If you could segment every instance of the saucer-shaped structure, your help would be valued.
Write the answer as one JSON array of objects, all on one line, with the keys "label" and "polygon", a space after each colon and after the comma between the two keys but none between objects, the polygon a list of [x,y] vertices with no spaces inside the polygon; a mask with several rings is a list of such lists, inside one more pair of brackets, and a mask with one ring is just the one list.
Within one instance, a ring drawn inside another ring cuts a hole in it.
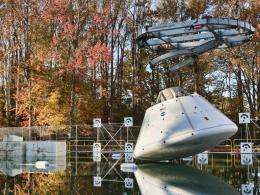
[{"label": "saucer-shaped structure", "polygon": [[213,147],[226,140],[237,132],[237,126],[232,121],[200,95],[196,93],[188,94],[180,88],[169,88],[160,92],[157,101],[155,105],[147,109],[135,148],[134,155],[135,159],[152,160],[167,160],[190,156],[204,151]]},{"label": "saucer-shaped structure", "polygon": [[137,42],[141,48],[142,47],[149,49],[156,57],[148,63],[153,67],[159,67],[158,64],[171,59],[178,59],[179,63],[172,67],[170,67],[170,71],[174,71],[182,67],[193,64],[196,57],[201,54],[214,49],[237,46],[241,45],[246,42],[250,41],[255,30],[255,28],[248,22],[234,19],[224,18],[213,18],[207,17],[200,19],[183,21],[181,22],[173,22],[161,24],[154,24],[150,26],[140,27],[138,35]]}]

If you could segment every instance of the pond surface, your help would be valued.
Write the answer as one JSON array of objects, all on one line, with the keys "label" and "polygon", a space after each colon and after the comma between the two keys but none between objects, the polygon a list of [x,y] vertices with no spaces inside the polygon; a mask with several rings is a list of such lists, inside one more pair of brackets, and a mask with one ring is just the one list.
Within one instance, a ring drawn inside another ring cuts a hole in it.
[{"label": "pond surface", "polygon": [[[240,162],[240,157],[228,154],[227,155],[209,154],[209,161],[207,165],[198,165],[196,159],[188,161],[182,161],[154,163],[147,163],[137,162],[137,167],[124,167],[124,158],[112,159],[113,158],[103,156],[101,162],[93,162],[93,158],[68,157],[65,159],[55,159],[46,164],[42,161],[34,162],[19,163],[19,160],[13,159],[0,159],[0,194],[96,194],[109,194],[113,195],[122,194],[141,194],[146,195],[195,194],[257,194],[258,188],[258,171],[259,167],[258,162],[258,158],[254,156],[254,165],[250,166],[242,166]],[[252,191],[248,185],[243,187],[243,193],[241,191],[241,185],[250,182],[255,186]]]}]

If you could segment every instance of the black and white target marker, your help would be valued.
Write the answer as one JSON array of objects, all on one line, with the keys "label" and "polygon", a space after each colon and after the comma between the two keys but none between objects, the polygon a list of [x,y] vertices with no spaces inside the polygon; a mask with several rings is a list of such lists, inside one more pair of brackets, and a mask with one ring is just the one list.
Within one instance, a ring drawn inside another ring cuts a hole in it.
[{"label": "black and white target marker", "polygon": [[101,122],[101,118],[94,118],[93,121],[93,127],[96,128],[100,128],[102,123]]},{"label": "black and white target marker", "polygon": [[124,120],[124,126],[127,127],[132,127],[133,125],[133,117],[125,117]]},{"label": "black and white target marker", "polygon": [[250,117],[250,113],[239,113],[239,124],[246,124],[250,123],[250,119],[251,121]]}]

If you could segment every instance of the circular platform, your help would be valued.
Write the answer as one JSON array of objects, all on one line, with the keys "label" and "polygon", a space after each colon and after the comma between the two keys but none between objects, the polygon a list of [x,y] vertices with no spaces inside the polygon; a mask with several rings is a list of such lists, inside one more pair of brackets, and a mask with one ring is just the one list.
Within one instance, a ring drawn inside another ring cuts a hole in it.
[{"label": "circular platform", "polygon": [[206,18],[202,19],[190,20],[179,22],[175,22],[171,23],[147,25],[139,29],[137,41],[140,47],[146,48],[152,51],[157,56],[148,62],[153,69],[155,67],[162,62],[172,59],[178,59],[179,63],[169,68],[170,71],[175,71],[185,66],[192,65],[196,57],[201,54],[214,49],[230,47],[242,45],[244,43],[250,41],[255,30],[255,28],[248,22],[234,19],[222,18]]}]

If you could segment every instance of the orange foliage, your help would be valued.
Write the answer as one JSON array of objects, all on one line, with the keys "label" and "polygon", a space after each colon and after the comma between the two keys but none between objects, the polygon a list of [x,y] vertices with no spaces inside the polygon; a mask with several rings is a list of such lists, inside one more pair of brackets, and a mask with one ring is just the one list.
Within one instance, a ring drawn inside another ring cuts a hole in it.
[{"label": "orange foliage", "polygon": [[98,42],[97,44],[96,44],[92,47],[88,49],[88,56],[89,62],[91,65],[98,64],[96,63],[104,61],[106,62],[110,60],[111,58],[110,52],[111,54],[109,47],[106,46],[106,44]]}]

